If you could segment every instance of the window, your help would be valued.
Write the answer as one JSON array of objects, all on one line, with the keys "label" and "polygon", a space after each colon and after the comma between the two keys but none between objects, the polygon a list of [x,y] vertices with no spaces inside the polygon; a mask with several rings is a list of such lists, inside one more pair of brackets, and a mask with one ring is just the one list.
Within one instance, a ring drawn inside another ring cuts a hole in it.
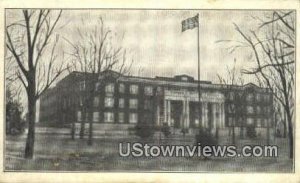
[{"label": "window", "polygon": [[184,81],[188,81],[188,77],[184,77],[186,76],[180,78],[182,79],[180,80]]},{"label": "window", "polygon": [[86,90],[85,89],[85,81],[81,81],[80,83],[79,81],[79,87],[80,91]]},{"label": "window", "polygon": [[114,84],[112,83],[108,84],[105,86],[105,92],[108,93],[114,93]]},{"label": "window", "polygon": [[235,118],[231,117],[229,117],[228,120],[228,126],[230,127],[235,125]]},{"label": "window", "polygon": [[121,98],[119,100],[119,108],[124,108],[125,104],[124,105],[124,100],[125,99]]},{"label": "window", "polygon": [[124,93],[125,91],[125,85],[121,83],[120,85],[119,83],[119,93]]},{"label": "window", "polygon": [[264,112],[265,114],[269,114],[270,110],[270,108],[266,106],[265,108],[264,106]]},{"label": "window", "polygon": [[249,114],[253,114],[254,112],[254,110],[252,106],[247,106],[247,113]]},{"label": "window", "polygon": [[130,94],[138,94],[138,85],[131,85],[130,88]]},{"label": "window", "polygon": [[104,112],[104,122],[109,122],[110,123],[114,122],[114,114],[111,112]]},{"label": "window", "polygon": [[228,112],[231,113],[235,113],[235,105],[233,104],[229,104],[228,107]]},{"label": "window", "polygon": [[98,107],[99,105],[99,97],[94,97],[93,105],[94,107]]},{"label": "window", "polygon": [[95,88],[96,91],[99,91],[100,89],[100,82],[97,82]]},{"label": "window", "polygon": [[263,127],[267,127],[268,123],[268,120],[263,118],[261,120],[261,126]]},{"label": "window", "polygon": [[151,109],[151,101],[149,100],[145,100],[144,103],[144,109],[147,109],[145,110],[150,109]]},{"label": "window", "polygon": [[83,106],[83,99],[80,95],[79,101],[79,105],[82,106]]},{"label": "window", "polygon": [[270,117],[268,120],[268,124],[271,128],[273,126],[272,119]]},{"label": "window", "polygon": [[261,119],[259,118],[258,117],[256,127],[261,127],[262,126],[261,123]]},{"label": "window", "polygon": [[230,100],[234,100],[234,92],[230,92],[229,94],[229,98]]},{"label": "window", "polygon": [[261,107],[259,106],[257,106],[256,111],[257,114],[260,114],[261,112]]},{"label": "window", "polygon": [[63,99],[63,108],[64,110],[67,106],[67,100],[65,99]]},{"label": "window", "polygon": [[261,94],[258,93],[256,96],[256,101],[258,101],[258,103],[261,99]]},{"label": "window", "polygon": [[136,99],[130,99],[129,102],[129,108],[132,109],[137,109],[138,105],[138,100]]},{"label": "window", "polygon": [[254,98],[253,94],[249,94],[246,96],[246,100],[249,102],[253,101],[253,96]]},{"label": "window", "polygon": [[153,95],[153,87],[149,86],[146,86],[144,89],[145,95]]},{"label": "window", "polygon": [[124,113],[123,112],[120,112],[118,113],[119,123],[124,123]]},{"label": "window", "polygon": [[130,113],[129,116],[129,123],[137,123],[138,118],[137,113]]},{"label": "window", "polygon": [[265,120],[265,126],[268,127],[269,127],[269,119],[267,117]]},{"label": "window", "polygon": [[270,95],[266,94],[265,96],[264,94],[264,98],[265,102],[269,102],[270,98]]},{"label": "window", "polygon": [[247,118],[247,125],[253,125],[254,121],[253,123],[253,118]]},{"label": "window", "polygon": [[90,114],[89,113],[85,113],[85,121],[88,121],[89,120],[89,116]]},{"label": "window", "polygon": [[93,112],[93,122],[99,122],[99,112]]},{"label": "window", "polygon": [[113,107],[114,105],[114,98],[110,97],[105,97],[105,107]]},{"label": "window", "polygon": [[82,121],[82,112],[81,111],[77,111],[77,121]]}]

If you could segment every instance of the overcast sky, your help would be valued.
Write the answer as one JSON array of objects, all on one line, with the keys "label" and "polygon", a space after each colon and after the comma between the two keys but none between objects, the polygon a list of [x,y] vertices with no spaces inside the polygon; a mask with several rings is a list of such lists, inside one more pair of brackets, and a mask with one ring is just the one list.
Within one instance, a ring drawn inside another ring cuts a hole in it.
[{"label": "overcast sky", "polygon": [[[71,32],[81,25],[81,17],[88,21],[87,26],[93,27],[96,21],[99,16],[103,17],[106,26],[113,30],[118,34],[124,34],[123,46],[129,50],[135,62],[132,72],[135,75],[140,75],[153,77],[157,75],[162,76],[171,76],[179,74],[188,74],[197,77],[197,29],[189,30],[181,33],[181,21],[187,18],[194,16],[199,12],[200,42],[200,55],[201,79],[217,82],[216,73],[225,77],[226,73],[226,66],[232,67],[234,59],[236,57],[238,67],[249,67],[250,64],[248,54],[246,49],[241,49],[231,54],[227,48],[238,43],[230,43],[226,42],[220,43],[215,43],[220,40],[242,40],[240,36],[234,29],[233,23],[235,23],[245,30],[257,26],[258,21],[254,21],[253,16],[260,16],[263,12],[247,11],[239,11],[201,10],[197,11],[185,10],[126,10],[97,10],[87,11],[73,10],[64,12],[61,22],[65,22],[68,24],[61,30],[60,34],[72,40],[77,38],[76,32]],[[141,68],[142,72],[138,72]]]},{"label": "overcast sky", "polygon": [[[226,73],[226,66],[231,67],[236,57],[238,67],[249,67],[249,58],[245,48],[230,54],[227,48],[236,43],[230,43],[226,42],[220,43],[216,43],[216,41],[223,40],[242,40],[240,36],[234,29],[233,23],[237,24],[244,30],[257,26],[257,21],[253,21],[253,16],[259,16],[263,13],[256,11],[208,10],[64,10],[58,27],[64,26],[56,32],[71,41],[78,39],[77,28],[83,26],[82,19],[86,22],[84,29],[92,29],[97,24],[97,20],[100,16],[104,19],[105,26],[109,28],[118,35],[124,35],[124,41],[120,44],[128,50],[135,63],[132,68],[132,74],[151,77],[158,76],[171,76],[181,74],[187,74],[197,78],[197,28],[181,33],[181,21],[199,13],[200,49],[200,54],[201,80],[210,80],[214,82],[218,81],[216,75],[219,74],[225,77]],[[13,21],[19,19],[16,12],[20,12],[20,10],[7,10],[7,22]],[[58,52],[59,55],[63,51],[70,52],[70,47],[62,38],[61,40]]]},{"label": "overcast sky", "polygon": [[[163,76],[172,77],[175,75],[186,74],[197,78],[197,28],[181,32],[181,21],[199,14],[200,58],[200,69],[201,80],[207,80],[215,83],[219,83],[217,75],[227,78],[227,67],[232,69],[235,59],[237,70],[251,68],[255,61],[249,48],[241,48],[230,54],[229,48],[235,45],[240,45],[241,41],[244,41],[240,34],[235,30],[234,23],[237,24],[244,33],[249,34],[250,29],[256,31],[258,27],[261,23],[261,19],[270,18],[271,11],[235,10],[149,10],[91,9],[89,10],[64,10],[54,34],[60,35],[60,41],[55,53],[58,54],[57,62],[68,62],[68,58],[62,56],[67,52],[72,52],[69,44],[62,38],[65,38],[74,43],[78,40],[79,36],[76,28],[83,28],[87,30],[91,30],[100,22],[96,21],[102,16],[106,27],[113,31],[113,35],[124,35],[124,40],[119,43],[131,53],[127,56],[135,61],[131,71],[132,75],[137,75],[147,77]],[[14,22],[20,22],[20,20],[24,20],[21,9],[6,9],[6,24],[9,25]],[[51,45],[49,51],[45,51],[39,63],[47,65],[46,60],[49,60],[49,53],[51,50]],[[253,82],[255,79],[248,75],[244,75],[245,83]],[[27,103],[26,95],[23,89],[22,104]],[[11,33],[15,39],[19,39],[19,34]],[[52,12],[57,14],[60,10],[53,10]],[[266,32],[260,31],[259,37]],[[13,70],[14,69],[8,69],[5,74]],[[17,29],[25,29],[22,25]],[[219,42],[223,40],[231,40],[231,42],[225,41]],[[84,19],[85,25],[81,24]],[[53,34],[54,39],[58,37]]]},{"label": "overcast sky", "polygon": [[[254,27],[257,22],[251,17],[261,14],[261,12],[247,11],[239,11],[201,10],[197,11],[185,10],[109,10],[95,10],[87,11],[73,10],[64,12],[61,22],[67,22],[65,28],[61,30],[61,34],[69,39],[76,39],[76,33],[70,34],[70,31],[75,29],[82,24],[81,17],[89,21],[89,24],[92,28],[98,17],[102,16],[106,26],[113,30],[118,34],[124,34],[123,46],[129,50],[135,62],[134,66],[132,69],[133,74],[153,77],[157,75],[162,76],[171,76],[179,74],[188,74],[197,77],[197,29],[189,30],[181,33],[181,21],[187,18],[194,16],[199,12],[200,42],[200,54],[201,80],[208,80],[217,81],[216,73],[222,75],[226,74],[226,66],[232,67],[234,59],[236,57],[238,67],[249,65],[249,59],[245,50],[240,50],[232,54],[230,54],[227,48],[231,45],[227,43],[216,43],[216,41],[223,40],[241,40],[240,35],[234,30],[233,22],[246,29]],[[137,72],[140,68],[143,72]]]},{"label": "overcast sky", "polygon": [[[117,35],[124,35],[124,39],[120,44],[128,50],[135,63],[132,68],[132,74],[148,77],[163,76],[171,77],[175,75],[183,74],[187,74],[197,78],[197,28],[181,33],[181,21],[199,13],[200,49],[200,54],[201,80],[209,80],[218,83],[217,74],[226,77],[226,67],[232,68],[235,58],[237,61],[237,69],[251,67],[252,62],[246,49],[240,49],[233,53],[229,53],[227,48],[238,43],[232,42],[215,43],[221,40],[227,40],[242,41],[240,35],[235,31],[233,23],[239,25],[242,30],[248,30],[257,27],[258,22],[252,18],[256,16],[261,16],[264,12],[255,11],[211,10],[95,10],[64,10],[58,26],[57,34],[73,42],[78,39],[77,28],[83,27],[88,30],[93,28],[97,24],[97,20],[100,16],[104,19],[105,26],[110,28]],[[20,19],[20,15],[21,10],[7,10],[6,15],[6,24]],[[59,48],[56,53],[60,55],[59,61],[67,61],[67,58],[62,59],[62,52],[70,52],[70,46],[60,38]],[[82,19],[87,23],[82,25]],[[245,81],[251,81],[250,77]]]}]

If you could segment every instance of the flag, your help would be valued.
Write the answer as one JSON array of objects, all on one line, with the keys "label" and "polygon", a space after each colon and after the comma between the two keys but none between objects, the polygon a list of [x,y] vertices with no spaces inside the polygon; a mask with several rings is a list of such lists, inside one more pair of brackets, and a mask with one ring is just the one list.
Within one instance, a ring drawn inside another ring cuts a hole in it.
[{"label": "flag", "polygon": [[199,26],[198,23],[199,25],[198,20],[198,15],[195,16],[182,21],[182,32],[186,31],[184,30],[192,29]]}]

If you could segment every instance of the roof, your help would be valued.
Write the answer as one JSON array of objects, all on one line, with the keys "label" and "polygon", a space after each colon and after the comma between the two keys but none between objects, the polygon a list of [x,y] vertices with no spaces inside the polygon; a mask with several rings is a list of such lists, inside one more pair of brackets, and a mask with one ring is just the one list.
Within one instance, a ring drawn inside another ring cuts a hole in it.
[{"label": "roof", "polygon": [[[169,86],[188,87],[198,87],[198,80],[195,80],[193,77],[186,74],[176,75],[173,77],[167,77],[157,76],[153,78],[149,77],[132,76],[128,75],[124,75],[112,70],[105,70],[107,71],[103,71],[100,75],[103,76],[101,78],[108,76],[112,76],[118,79],[118,81],[131,82],[139,83],[140,82],[147,83],[153,85],[165,85]],[[204,88],[217,89],[228,89],[229,85],[219,84],[214,84],[210,81],[208,81],[200,80],[200,86]],[[243,89],[251,87],[251,88],[255,88],[259,90],[267,90],[267,88],[258,87],[258,86],[252,83],[248,83],[242,86],[240,85],[231,85],[232,89]],[[66,80],[72,76],[79,76],[85,73],[77,71],[74,71],[60,81],[58,82],[60,83]],[[187,78],[187,80],[182,80],[183,76]]]}]

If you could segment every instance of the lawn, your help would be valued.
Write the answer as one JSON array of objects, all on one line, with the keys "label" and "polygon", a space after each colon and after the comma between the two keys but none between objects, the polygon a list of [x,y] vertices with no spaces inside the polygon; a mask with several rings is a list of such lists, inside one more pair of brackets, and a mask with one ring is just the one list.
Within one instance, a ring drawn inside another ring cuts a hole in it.
[{"label": "lawn", "polygon": [[[88,146],[85,139],[80,139],[72,140],[69,135],[67,130],[53,130],[54,134],[49,130],[39,129],[36,134],[35,151],[34,159],[28,160],[23,158],[23,154],[26,138],[25,134],[18,136],[7,136],[5,146],[5,171],[18,171],[22,170],[29,171],[113,171],[121,172],[128,171],[184,171],[210,172],[214,171],[223,172],[293,172],[293,161],[288,158],[288,152],[287,139],[279,138],[271,140],[271,143],[279,146],[279,157],[261,158],[247,157],[240,158],[238,157],[232,158],[228,157],[224,158],[211,158],[207,159],[196,157],[138,157],[121,157],[119,154],[119,142],[136,142],[141,141],[138,137],[125,135],[113,136],[102,135],[95,139],[93,146]],[[165,139],[160,139],[156,138],[151,140],[143,141],[150,144],[173,144],[190,145],[194,143],[193,136],[178,136]],[[237,140],[237,145],[240,146],[243,144],[263,144],[264,141]],[[223,142],[229,139],[222,137]]]}]

